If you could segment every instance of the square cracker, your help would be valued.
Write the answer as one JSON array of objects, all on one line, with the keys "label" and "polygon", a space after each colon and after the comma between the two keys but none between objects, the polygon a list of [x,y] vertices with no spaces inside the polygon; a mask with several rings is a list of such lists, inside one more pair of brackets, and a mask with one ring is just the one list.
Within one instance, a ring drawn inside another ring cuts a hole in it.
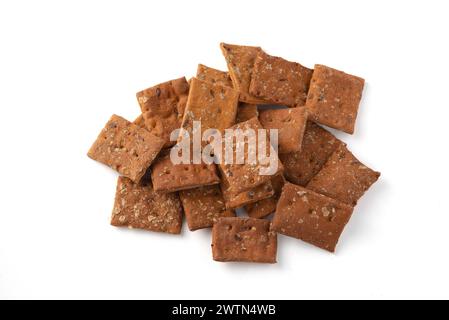
[{"label": "square cracker", "polygon": [[235,211],[226,209],[224,198],[218,185],[208,186],[182,191],[179,193],[185,213],[188,226],[191,231],[199,229],[212,227],[214,223],[216,223],[220,217],[235,217]]},{"label": "square cracker", "polygon": [[189,189],[210,185],[218,184],[220,181],[216,171],[216,168],[215,164],[173,164],[170,158],[170,154],[163,155],[156,160],[151,169],[151,177],[153,184],[155,190],[159,192],[172,192]]},{"label": "square cracker", "polygon": [[177,194],[161,194],[154,191],[150,184],[140,183],[135,183],[125,177],[118,177],[114,207],[110,223],[114,226],[123,226],[167,233],[178,234],[181,232],[182,222],[182,210],[180,201]]},{"label": "square cracker", "polygon": [[334,253],[339,238],[351,216],[353,211],[352,207],[341,202],[296,185],[287,183],[284,187],[276,209],[272,224],[272,230],[285,235],[297,238]]},{"label": "square cracker", "polygon": [[213,226],[212,237],[212,244],[213,260],[218,261],[227,262],[232,261],[245,262],[276,263],[277,245],[277,236],[275,232],[270,231],[270,221],[266,220],[247,218],[222,218]]},{"label": "square cracker", "polygon": [[332,154],[343,142],[342,142],[329,132],[318,125],[308,120],[303,139],[301,151],[287,154],[280,154],[279,157],[284,166],[284,175],[289,181],[302,186],[306,186],[309,181],[319,172],[325,163]]},{"label": "square cracker", "polygon": [[232,88],[200,80],[192,77],[191,82],[190,93],[188,99],[184,118],[181,127],[191,133],[193,128],[193,121],[201,121],[202,130],[213,129],[223,130],[230,127],[234,124],[237,111],[239,93]]},{"label": "square cracker", "polygon": [[355,206],[357,202],[370,187],[374,183],[379,179],[380,173],[372,170],[359,161],[344,145],[341,145],[332,155],[324,165],[320,172],[307,184],[307,188],[350,205]]},{"label": "square cracker", "polygon": [[110,167],[134,181],[138,183],[160,151],[164,144],[164,141],[142,128],[117,115],[113,115],[107,123],[88,152],[89,157]]},{"label": "square cracker", "polygon": [[250,104],[241,102],[238,107],[236,119],[236,123],[239,123],[247,121],[255,117],[258,117],[259,115],[258,109],[257,105],[254,104]]},{"label": "square cracker", "polygon": [[139,92],[136,95],[140,105],[146,129],[156,136],[164,140],[164,147],[168,147],[174,145],[176,141],[170,141],[170,135],[173,130],[180,128],[189,92],[189,84],[183,76],[182,78],[177,79],[162,83]]},{"label": "square cracker", "polygon": [[241,207],[245,205],[253,203],[270,197],[274,195],[273,187],[270,181],[268,181],[252,189],[245,191],[241,193],[235,194],[228,188],[222,184],[222,190],[225,201],[226,207],[233,209]]},{"label": "square cracker", "polygon": [[319,123],[333,128],[338,129],[350,134],[354,133],[356,119],[364,85],[364,79],[321,65],[315,65],[308,95],[306,105],[313,120]]},{"label": "square cracker", "polygon": [[271,56],[260,50],[256,57],[249,90],[250,94],[263,99],[272,103],[284,105],[291,107],[302,106],[305,104],[313,71],[295,62],[291,62],[279,57]]},{"label": "square cracker", "polygon": [[278,137],[279,153],[286,153],[297,152],[301,150],[302,143],[307,121],[307,112],[305,107],[298,107],[296,108],[261,110],[259,118],[260,122],[265,129],[278,129]]},{"label": "square cracker", "polygon": [[240,92],[240,101],[252,104],[266,104],[267,102],[262,99],[255,97],[249,93],[249,88],[255,60],[258,53],[261,49],[260,47],[244,46],[221,43],[220,46],[223,54],[226,60],[230,76],[232,80],[234,88]]},{"label": "square cracker", "polygon": [[282,174],[281,174],[274,177],[271,181],[272,187],[273,185],[274,194],[272,197],[265,199],[259,201],[252,204],[246,205],[244,207],[249,217],[256,218],[263,218],[274,212],[276,209],[277,203],[281,194],[283,187],[285,183],[285,180]]},{"label": "square cracker", "polygon": [[200,80],[228,87],[233,88],[232,80],[231,79],[228,72],[223,71],[208,67],[204,65],[200,64],[199,63],[197,70],[196,78],[200,79]]},{"label": "square cracker", "polygon": [[[233,164],[228,164],[224,162],[225,153],[224,149],[222,155],[223,159],[218,159],[220,163],[219,166],[225,185],[229,187],[229,193],[238,194],[253,189],[259,185],[271,180],[272,176],[281,172],[283,169],[282,165],[279,160],[275,151],[269,141],[269,136],[267,133],[267,138],[265,154],[274,154],[277,162],[277,171],[272,175],[260,175],[260,170],[269,167],[269,163],[263,163],[259,161],[259,154],[256,154],[256,163],[249,163],[248,143],[244,143],[244,164],[239,164],[235,163],[237,144],[237,140],[234,139],[232,146],[234,162]],[[257,118],[253,118],[249,120],[235,125],[230,129],[237,133],[240,129],[243,133],[247,130],[254,130],[259,141],[258,129],[263,129]]]}]

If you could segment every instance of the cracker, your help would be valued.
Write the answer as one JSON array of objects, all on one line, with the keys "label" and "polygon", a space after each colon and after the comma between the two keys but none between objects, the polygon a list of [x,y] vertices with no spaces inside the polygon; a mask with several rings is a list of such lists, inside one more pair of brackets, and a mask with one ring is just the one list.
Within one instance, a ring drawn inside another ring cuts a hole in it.
[{"label": "cracker", "polygon": [[235,194],[228,188],[222,185],[222,190],[225,201],[226,207],[233,209],[241,207],[245,205],[253,203],[270,197],[274,195],[273,187],[270,181],[268,181],[252,189],[245,191],[241,193]]},{"label": "cracker", "polygon": [[199,229],[212,227],[214,223],[216,223],[220,217],[235,217],[235,211],[226,209],[224,198],[218,185],[208,186],[182,191],[179,193],[185,213],[188,226],[191,231]]},{"label": "cracker", "polygon": [[301,151],[287,154],[280,154],[279,157],[284,166],[284,175],[289,181],[302,186],[306,186],[309,181],[319,172],[325,163],[332,154],[343,142],[342,142],[329,132],[318,125],[308,120],[304,136]]},{"label": "cracker", "polygon": [[145,121],[142,114],[141,114],[132,122],[136,125],[142,128],[146,129],[145,122]]},{"label": "cracker", "polygon": [[247,218],[222,218],[213,226],[212,237],[212,244],[213,260],[218,261],[227,262],[232,261],[245,262],[276,263],[277,245],[277,236],[275,232],[270,231],[270,222],[266,220]]},{"label": "cracker", "polygon": [[380,173],[372,170],[359,161],[343,144],[331,156],[318,174],[308,183],[307,188],[350,205],[355,206],[357,202],[363,195],[380,177]]},{"label": "cracker", "polygon": [[199,64],[197,70],[197,72],[196,77],[201,80],[204,81],[228,87],[233,88],[232,80],[231,79],[228,72],[226,72],[205,66],[206,65]]},{"label": "cracker", "polygon": [[255,60],[258,53],[261,49],[260,47],[244,46],[221,43],[220,46],[223,54],[226,60],[230,76],[232,80],[234,88],[240,92],[240,101],[252,104],[266,104],[267,102],[262,99],[255,97],[249,93],[250,82]]},{"label": "cracker", "polygon": [[[229,191],[234,194],[238,194],[253,189],[259,185],[271,180],[272,176],[270,175],[260,175],[259,173],[261,168],[267,168],[270,164],[264,164],[259,161],[257,156],[256,163],[252,164],[249,161],[247,144],[245,142],[244,157],[245,160],[243,164],[239,164],[235,163],[231,164],[227,164],[224,160],[220,162],[219,166],[225,185],[229,187]],[[249,129],[255,130],[257,136],[258,129],[263,129],[257,118],[253,118],[245,122],[237,124],[230,129],[236,130],[239,129],[244,132]],[[266,144],[267,149],[266,154],[276,154],[269,141]],[[282,165],[278,159],[277,160],[278,166],[276,174],[282,171],[283,169]],[[234,160],[236,153],[236,140],[234,139],[233,148]],[[224,150],[222,156],[224,157],[225,153]]]},{"label": "cracker", "polygon": [[271,56],[260,50],[255,60],[251,81],[248,92],[252,95],[272,103],[284,105],[291,107],[304,106],[306,100],[313,71],[295,62],[291,62],[279,57]]},{"label": "cracker", "polygon": [[202,130],[213,129],[223,130],[230,127],[234,124],[237,111],[239,93],[231,88],[217,84],[214,84],[194,78],[191,81],[190,92],[187,103],[185,115],[181,127],[191,133],[193,128],[193,121],[201,121]]},{"label": "cracker", "polygon": [[263,218],[274,212],[275,212],[277,204],[283,188],[285,181],[284,177],[281,174],[274,177],[271,181],[273,187],[274,193],[272,197],[265,199],[259,201],[252,204],[246,205],[244,207],[248,215],[253,218]]},{"label": "cracker", "polygon": [[300,239],[323,249],[334,252],[339,238],[350,218],[353,211],[352,207],[341,202],[296,185],[288,183],[284,186],[272,223],[272,230],[285,235]]},{"label": "cracker", "polygon": [[159,192],[172,192],[189,189],[210,185],[219,184],[219,178],[217,174],[215,164],[173,164],[168,153],[167,155],[157,158],[151,169],[151,177],[153,184],[155,190]]},{"label": "cracker", "polygon": [[286,153],[297,152],[301,150],[302,143],[307,121],[307,112],[305,107],[298,107],[296,108],[261,110],[259,118],[260,122],[265,129],[278,129],[278,135],[279,153]]},{"label": "cracker", "polygon": [[170,141],[170,135],[173,130],[180,128],[186,104],[189,91],[189,84],[183,76],[182,78],[177,79],[162,83],[139,92],[136,95],[142,111],[145,125],[148,131],[164,140],[164,147],[168,147],[174,145],[176,141]]},{"label": "cracker", "polygon": [[321,65],[315,65],[308,95],[306,105],[313,120],[319,123],[333,128],[338,129],[350,134],[354,133],[356,119],[364,85],[364,79]]},{"label": "cracker", "polygon": [[117,115],[113,115],[107,123],[88,152],[89,157],[110,167],[127,177],[136,182],[140,180],[160,151],[164,143],[164,141],[142,128]]},{"label": "cracker", "polygon": [[247,121],[251,119],[251,118],[258,117],[259,115],[258,109],[257,105],[253,104],[250,104],[241,102],[238,107],[236,119],[236,123],[239,123]]},{"label": "cracker", "polygon": [[138,184],[125,177],[119,177],[117,185],[114,207],[110,223],[114,226],[125,226],[129,227],[174,234],[180,234],[182,226],[182,209],[178,194],[161,194],[154,191],[150,184]]}]

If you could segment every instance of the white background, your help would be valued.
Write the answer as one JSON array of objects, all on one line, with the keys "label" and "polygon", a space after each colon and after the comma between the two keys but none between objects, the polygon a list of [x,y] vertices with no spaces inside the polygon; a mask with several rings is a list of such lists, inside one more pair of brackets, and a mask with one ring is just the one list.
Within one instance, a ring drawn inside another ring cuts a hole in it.
[{"label": "white background", "polygon": [[[448,137],[447,128],[449,113],[447,94],[449,78],[448,11],[447,1],[226,1],[2,1],[0,5],[0,106],[1,110],[0,243],[0,298],[231,298],[236,299],[367,298],[449,298],[449,268]],[[220,41],[240,44],[261,45],[267,52],[312,67],[316,63],[324,64],[364,77],[367,81],[355,135],[338,134],[362,161],[382,173],[381,179],[359,203],[334,255],[293,239],[280,236],[277,265],[225,264],[212,261],[209,231],[189,232],[185,225],[181,236],[118,229],[109,225],[117,175],[113,171],[89,159],[85,154],[99,131],[113,112],[133,120],[140,112],[134,93],[149,86],[178,77],[194,75],[198,62],[221,69],[226,67],[219,48]]]}]

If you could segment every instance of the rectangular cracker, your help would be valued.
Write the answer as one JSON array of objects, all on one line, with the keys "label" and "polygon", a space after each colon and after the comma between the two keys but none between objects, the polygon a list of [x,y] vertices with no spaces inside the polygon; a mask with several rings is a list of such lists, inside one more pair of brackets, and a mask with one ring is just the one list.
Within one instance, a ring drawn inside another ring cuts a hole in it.
[{"label": "rectangular cracker", "polygon": [[232,80],[234,88],[240,93],[240,101],[252,104],[266,104],[267,102],[262,99],[255,97],[249,93],[249,88],[255,60],[258,53],[261,49],[260,47],[244,46],[221,43],[220,46],[223,54],[226,60],[230,76]]},{"label": "rectangular cracker", "polygon": [[225,201],[222,193],[218,185],[214,185],[212,186],[208,186],[182,191],[179,193],[186,217],[187,223],[190,230],[192,231],[200,229],[212,227],[221,217],[234,217],[236,213],[232,210],[228,210],[225,205]]},{"label": "rectangular cracker", "polygon": [[321,65],[315,65],[307,100],[306,105],[313,120],[319,123],[333,128],[338,129],[350,134],[354,133],[355,124],[362,95],[364,84],[364,79]]},{"label": "rectangular cracker", "polygon": [[304,241],[334,253],[339,238],[350,218],[353,211],[352,207],[341,202],[296,185],[287,182],[284,187],[276,209],[272,224],[272,230],[281,234],[293,237]]},{"label": "rectangular cracker", "polygon": [[113,115],[107,123],[88,152],[89,157],[110,167],[134,181],[138,183],[160,151],[164,144],[163,140],[155,136],[146,130],[117,115]]},{"label": "rectangular cracker", "polygon": [[244,207],[249,217],[256,218],[263,218],[269,215],[274,212],[275,212],[278,201],[282,191],[282,189],[285,183],[285,179],[282,174],[281,174],[274,177],[271,181],[272,187],[273,185],[274,194],[272,197],[265,199],[259,201],[252,204],[246,205]]},{"label": "rectangular cracker", "polygon": [[204,65],[200,64],[199,63],[197,70],[196,78],[200,79],[200,80],[228,87],[233,88],[232,80],[231,79],[228,72],[223,71],[208,67]]},{"label": "rectangular cracker", "polygon": [[231,261],[244,262],[276,263],[277,245],[277,236],[275,232],[270,231],[270,221],[266,220],[247,218],[220,218],[218,222],[213,226],[212,237],[212,244],[213,260],[218,261],[227,262]]},{"label": "rectangular cracker", "polygon": [[236,123],[239,123],[247,121],[255,117],[258,117],[259,115],[258,109],[257,105],[254,104],[250,104],[241,102],[238,107],[236,119]]},{"label": "rectangular cracker", "polygon": [[[219,167],[222,174],[222,178],[227,186],[229,186],[229,193],[238,194],[253,189],[259,185],[271,180],[272,175],[260,175],[260,168],[267,168],[270,164],[263,164],[258,159],[258,154],[256,157],[256,163],[252,164],[247,161],[249,159],[248,152],[247,143],[245,143],[245,148],[244,152],[245,164],[239,164],[235,163],[231,164],[225,163],[224,159],[219,159],[220,161]],[[249,129],[255,130],[257,136],[258,129],[263,129],[257,118],[253,118],[245,122],[237,124],[230,129],[235,130],[239,129],[243,132]],[[275,154],[275,152],[268,140],[269,136],[267,134],[267,140],[266,145],[267,149],[266,154]],[[273,175],[280,173],[283,169],[281,162],[278,160],[276,156],[278,166],[277,170]],[[234,138],[233,149],[234,161],[236,157],[236,141]],[[224,158],[225,152],[223,151],[222,157]]]},{"label": "rectangular cracker", "polygon": [[164,148],[169,147],[175,144],[175,141],[170,141],[170,135],[173,130],[180,128],[184,113],[189,92],[189,85],[185,77],[162,83],[139,92],[136,94],[142,113],[144,123],[147,130],[154,135],[164,140]]},{"label": "rectangular cracker", "polygon": [[161,194],[154,191],[151,184],[135,183],[129,179],[121,176],[118,180],[114,205],[111,220],[113,226],[123,227],[123,226],[173,234],[180,234],[182,226],[182,207],[177,193],[167,194]]},{"label": "rectangular cracker", "polygon": [[192,78],[191,83],[190,92],[182,125],[182,128],[191,133],[193,128],[193,121],[201,121],[202,130],[213,129],[223,130],[230,127],[234,124],[237,111],[239,93],[232,88],[203,81],[196,78]]},{"label": "rectangular cracker", "polygon": [[278,135],[279,153],[289,153],[301,151],[302,142],[307,122],[307,112],[305,107],[295,107],[297,108],[261,110],[259,118],[260,122],[265,129],[278,129]]},{"label": "rectangular cracker", "polygon": [[332,154],[343,142],[339,140],[329,132],[315,123],[308,121],[306,127],[303,139],[301,151],[287,154],[280,154],[279,157],[284,166],[284,175],[289,181],[302,186],[306,186],[309,181],[319,172],[325,163]]},{"label": "rectangular cracker", "polygon": [[308,183],[307,188],[314,191],[343,202],[349,205],[355,206],[357,202],[363,195],[380,177],[380,173],[372,170],[359,161],[344,145],[340,145],[324,165],[320,172]]},{"label": "rectangular cracker", "polygon": [[257,55],[255,61],[249,89],[249,93],[252,95],[275,104],[285,105],[291,107],[304,106],[306,101],[313,70],[305,67],[295,62],[291,62],[279,57],[271,56],[260,50]]},{"label": "rectangular cracker", "polygon": [[227,187],[222,184],[222,190],[225,201],[226,207],[231,209],[235,209],[243,206],[249,204],[268,198],[274,195],[273,187],[270,181],[268,181],[252,189],[245,191],[241,193],[235,194]]},{"label": "rectangular cracker", "polygon": [[151,177],[154,189],[159,192],[172,192],[189,189],[210,185],[218,184],[220,181],[217,173],[215,164],[173,164],[168,153],[165,155],[160,157],[156,160],[151,169]]}]

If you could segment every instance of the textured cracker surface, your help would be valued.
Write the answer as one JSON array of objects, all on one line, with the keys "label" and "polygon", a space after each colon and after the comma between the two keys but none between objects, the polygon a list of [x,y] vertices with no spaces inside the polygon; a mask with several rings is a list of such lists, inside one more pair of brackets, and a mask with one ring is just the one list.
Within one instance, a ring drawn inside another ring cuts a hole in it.
[{"label": "textured cracker surface", "polygon": [[282,189],[285,183],[285,179],[281,173],[272,178],[271,183],[273,187],[274,193],[272,197],[265,199],[259,201],[252,204],[246,205],[244,207],[248,215],[253,218],[263,218],[274,212],[275,212],[278,200],[282,192]]}]

